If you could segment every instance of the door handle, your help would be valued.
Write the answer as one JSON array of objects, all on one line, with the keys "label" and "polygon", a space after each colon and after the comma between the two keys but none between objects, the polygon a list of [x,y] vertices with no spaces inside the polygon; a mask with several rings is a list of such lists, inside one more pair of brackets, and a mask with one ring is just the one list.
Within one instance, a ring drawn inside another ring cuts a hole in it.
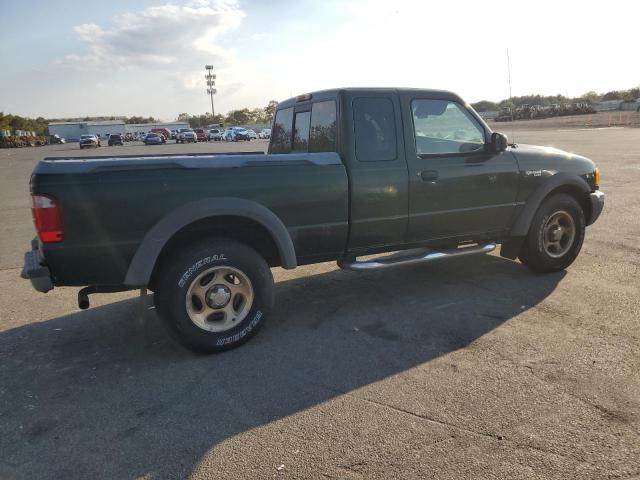
[{"label": "door handle", "polygon": [[421,171],[417,173],[417,177],[418,175],[423,181],[435,183],[435,182],[438,178],[438,172],[433,170],[424,170],[426,171]]}]

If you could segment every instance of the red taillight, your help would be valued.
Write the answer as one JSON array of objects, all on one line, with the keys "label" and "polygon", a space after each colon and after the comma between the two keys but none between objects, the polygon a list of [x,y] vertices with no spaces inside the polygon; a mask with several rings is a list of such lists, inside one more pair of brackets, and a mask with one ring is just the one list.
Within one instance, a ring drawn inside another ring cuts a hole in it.
[{"label": "red taillight", "polygon": [[40,239],[44,243],[63,242],[63,226],[59,208],[55,199],[49,196],[38,194],[32,194],[32,213],[36,229]]}]

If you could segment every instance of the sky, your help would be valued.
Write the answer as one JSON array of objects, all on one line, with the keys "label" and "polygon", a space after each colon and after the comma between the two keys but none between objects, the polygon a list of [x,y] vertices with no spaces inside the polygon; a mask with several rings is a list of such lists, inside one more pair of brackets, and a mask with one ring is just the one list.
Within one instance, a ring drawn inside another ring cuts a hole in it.
[{"label": "sky", "polygon": [[579,95],[591,90],[602,92],[640,86],[640,65],[638,58],[640,2],[593,0],[589,2],[536,1],[320,0],[128,0],[91,1],[83,0],[26,0],[3,3],[0,19],[0,111],[32,117],[56,118],[107,115],[142,115],[173,121],[179,113],[201,114],[211,110],[204,77],[204,64],[213,64],[217,75],[216,114],[234,109],[264,107],[270,99],[281,100],[299,94],[325,88],[367,86],[432,88],[452,90],[470,102],[486,99],[497,101],[509,96],[507,49],[510,57],[512,94]]}]

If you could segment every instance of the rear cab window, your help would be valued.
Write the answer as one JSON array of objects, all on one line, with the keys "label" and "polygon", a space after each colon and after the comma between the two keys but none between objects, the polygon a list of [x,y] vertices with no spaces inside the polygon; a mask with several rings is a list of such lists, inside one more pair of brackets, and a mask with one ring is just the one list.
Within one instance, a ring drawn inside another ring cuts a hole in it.
[{"label": "rear cab window", "polygon": [[336,152],[337,122],[336,103],[334,100],[326,101],[316,102],[312,104],[309,139],[309,147],[308,151],[311,153],[322,152]]},{"label": "rear cab window", "polygon": [[331,152],[336,151],[337,121],[336,102],[332,100],[315,102],[301,110],[294,113],[293,107],[282,109],[276,112],[274,123],[271,133],[270,153],[308,153]]},{"label": "rear cab window", "polygon": [[353,116],[355,135],[355,147],[357,160],[361,162],[384,161],[391,161],[397,159],[395,114],[392,101],[388,98],[380,97],[361,97],[353,99]]},{"label": "rear cab window", "polygon": [[270,149],[270,152],[275,154],[290,153],[291,151],[293,120],[293,107],[278,110],[276,113],[272,130]]},{"label": "rear cab window", "polygon": [[293,145],[292,152],[308,152],[309,138],[311,111],[302,111],[295,114],[295,115]]}]

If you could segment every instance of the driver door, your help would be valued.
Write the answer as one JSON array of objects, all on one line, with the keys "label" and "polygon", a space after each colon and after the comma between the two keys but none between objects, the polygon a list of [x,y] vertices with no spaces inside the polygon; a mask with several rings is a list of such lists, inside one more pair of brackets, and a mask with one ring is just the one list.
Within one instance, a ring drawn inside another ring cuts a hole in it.
[{"label": "driver door", "polygon": [[486,234],[500,234],[508,229],[516,205],[518,174],[518,166],[514,156],[509,150],[497,153],[489,149],[490,132],[473,112],[455,98],[430,98],[408,91],[402,98],[410,192],[408,238],[410,242],[418,242],[441,239],[468,239]]}]

